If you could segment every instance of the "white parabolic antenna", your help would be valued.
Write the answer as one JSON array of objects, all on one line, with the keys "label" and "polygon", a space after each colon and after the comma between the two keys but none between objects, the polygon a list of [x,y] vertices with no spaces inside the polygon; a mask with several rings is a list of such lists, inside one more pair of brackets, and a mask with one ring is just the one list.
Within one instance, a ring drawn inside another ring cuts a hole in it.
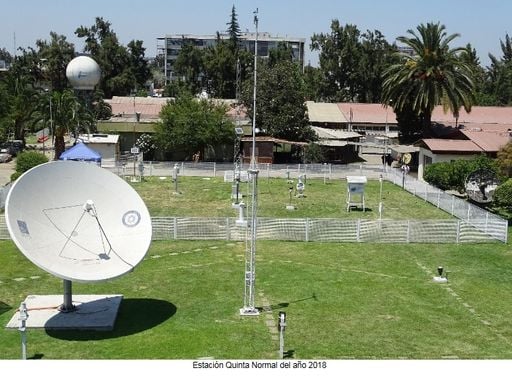
[{"label": "white parabolic antenna", "polygon": [[95,282],[118,277],[134,269],[143,259],[150,245],[152,232],[150,215],[144,202],[132,187],[116,175],[95,165],[72,161],[56,161],[37,166],[23,174],[13,185],[6,199],[5,215],[10,236],[20,250],[29,260],[42,269],[64,280],[82,282]]}]

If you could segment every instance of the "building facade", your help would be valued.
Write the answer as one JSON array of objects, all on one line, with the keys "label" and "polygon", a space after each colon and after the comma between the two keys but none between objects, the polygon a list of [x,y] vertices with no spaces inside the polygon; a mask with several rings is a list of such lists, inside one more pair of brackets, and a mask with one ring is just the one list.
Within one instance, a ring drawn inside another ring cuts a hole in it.
[{"label": "building facade", "polygon": [[[164,72],[167,83],[175,78],[174,68],[174,64],[183,46],[190,43],[200,49],[204,49],[215,46],[217,42],[217,35],[170,34],[163,37],[157,38],[157,54],[164,57]],[[280,43],[284,43],[291,48],[294,59],[302,66],[304,65],[304,58],[305,38],[284,37],[272,36],[268,33],[263,32],[258,34],[258,56],[268,58],[271,50],[276,49]],[[251,52],[254,52],[256,33],[245,32],[241,34],[240,39],[243,48]],[[229,34],[220,34],[219,37],[223,40],[229,40]]]}]

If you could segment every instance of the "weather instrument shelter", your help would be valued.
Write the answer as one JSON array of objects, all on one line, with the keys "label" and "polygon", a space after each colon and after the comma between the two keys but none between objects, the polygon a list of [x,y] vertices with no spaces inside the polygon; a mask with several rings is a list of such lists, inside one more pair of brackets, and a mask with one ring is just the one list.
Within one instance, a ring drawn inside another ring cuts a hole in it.
[{"label": "weather instrument shelter", "polygon": [[365,211],[365,200],[364,195],[365,185],[367,182],[367,176],[347,176],[347,212],[353,207],[358,207]]}]

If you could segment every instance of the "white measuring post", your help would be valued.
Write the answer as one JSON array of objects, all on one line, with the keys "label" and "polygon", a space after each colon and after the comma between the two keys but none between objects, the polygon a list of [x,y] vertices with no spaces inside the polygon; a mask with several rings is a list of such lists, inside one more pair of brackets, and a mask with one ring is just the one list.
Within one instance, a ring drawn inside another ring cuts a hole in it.
[{"label": "white measuring post", "polygon": [[27,349],[26,326],[26,322],[29,316],[25,302],[22,302],[19,309],[19,317],[20,325],[18,329],[20,331],[21,335],[21,343],[22,355],[22,359],[25,360],[27,359]]},{"label": "white measuring post", "polygon": [[280,336],[280,359],[284,359],[284,334],[286,326],[286,313],[280,310],[279,315],[279,321],[278,321]]}]

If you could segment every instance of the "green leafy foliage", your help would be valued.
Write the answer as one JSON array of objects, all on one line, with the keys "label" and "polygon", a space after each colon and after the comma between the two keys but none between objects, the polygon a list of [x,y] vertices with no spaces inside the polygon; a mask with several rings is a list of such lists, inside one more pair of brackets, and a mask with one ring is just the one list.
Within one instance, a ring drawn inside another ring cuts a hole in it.
[{"label": "green leafy foliage", "polygon": [[447,35],[445,26],[438,23],[429,23],[418,25],[417,31],[407,30],[411,37],[400,36],[396,39],[413,50],[412,54],[402,54],[399,63],[389,66],[384,73],[383,92],[382,99],[384,103],[392,106],[396,110],[411,109],[418,115],[423,115],[424,131],[427,134],[430,127],[432,113],[435,106],[442,104],[445,110],[449,110],[456,115],[462,106],[468,113],[474,103],[474,95],[475,91],[473,67],[462,54],[468,52],[465,47],[450,48],[450,43],[460,35],[456,34]]},{"label": "green leafy foliage", "polygon": [[[305,96],[305,88],[300,68],[294,63],[288,60],[281,60],[272,65],[263,63],[258,67],[257,90],[257,103],[256,126],[266,134],[278,138],[286,139],[292,141],[311,141],[315,139],[315,133],[308,127],[307,110],[304,102]],[[248,110],[248,114],[252,117],[253,113],[253,80],[248,80],[245,84],[242,95],[242,100]]]},{"label": "green leafy foliage", "polygon": [[180,158],[191,158],[193,154],[200,152],[200,156],[203,158],[206,148],[214,148],[218,145],[224,143],[232,143],[234,138],[233,123],[227,119],[225,115],[227,110],[224,104],[215,102],[207,99],[197,99],[188,94],[183,94],[174,101],[169,103],[163,107],[160,115],[162,120],[155,128],[155,143],[165,151],[169,153],[176,152],[182,152],[184,156]]},{"label": "green leafy foliage", "polygon": [[34,151],[26,151],[18,154],[16,161],[16,170],[11,176],[11,182],[18,178],[21,174],[38,165],[48,162],[48,158],[44,154]]},{"label": "green leafy foliage", "polygon": [[500,214],[508,219],[512,219],[512,178],[510,178],[499,186],[498,186],[494,193],[493,208]]},{"label": "green leafy foliage", "polygon": [[498,172],[497,163],[493,160],[483,155],[470,160],[464,160],[460,159],[449,162],[434,163],[425,167],[424,180],[442,190],[455,190],[461,193],[465,193],[465,186],[468,175],[479,169],[487,169],[496,173]]}]

